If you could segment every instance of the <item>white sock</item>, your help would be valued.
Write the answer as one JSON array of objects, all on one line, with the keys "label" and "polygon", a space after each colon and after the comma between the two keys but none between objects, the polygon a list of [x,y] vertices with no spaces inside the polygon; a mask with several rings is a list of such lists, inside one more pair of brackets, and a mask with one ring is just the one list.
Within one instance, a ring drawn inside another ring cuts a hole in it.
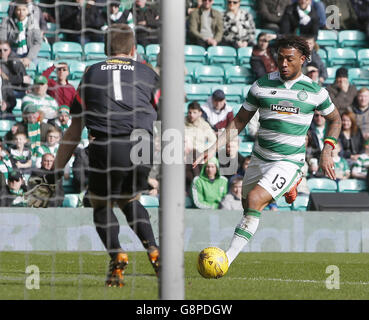
[{"label": "white sock", "polygon": [[242,218],[240,222],[237,226],[230,244],[230,246],[226,253],[228,260],[228,265],[230,265],[242,250],[249,241],[256,231],[259,223],[260,212],[256,210],[251,210],[249,209]]}]

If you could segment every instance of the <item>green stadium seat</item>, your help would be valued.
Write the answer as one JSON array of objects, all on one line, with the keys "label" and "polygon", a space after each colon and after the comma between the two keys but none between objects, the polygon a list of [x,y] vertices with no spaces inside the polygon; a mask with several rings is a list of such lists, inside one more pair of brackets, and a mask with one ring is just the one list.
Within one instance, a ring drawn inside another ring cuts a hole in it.
[{"label": "green stadium seat", "polygon": [[281,196],[276,202],[276,203],[278,207],[278,211],[291,211],[292,209],[292,204],[287,203],[284,196]]},{"label": "green stadium seat", "polygon": [[136,45],[136,50],[138,54],[139,54],[143,57],[144,57],[146,53],[145,52],[145,47],[143,45],[139,44]]},{"label": "green stadium seat", "polygon": [[307,180],[307,184],[309,189],[311,193],[320,192],[325,192],[332,193],[337,192],[337,185],[336,181],[326,178],[311,178]]},{"label": "green stadium seat", "polygon": [[317,40],[317,44],[322,47],[337,47],[338,43],[338,35],[337,31],[331,30],[319,30]]},{"label": "green stadium seat", "polygon": [[154,63],[156,66],[157,58],[158,53],[159,55],[160,49],[160,45],[158,44],[150,44],[146,46],[145,49],[146,56],[148,60],[146,60],[154,66]]},{"label": "green stadium seat", "polygon": [[3,137],[12,127],[15,123],[15,121],[11,120],[0,120],[0,137]]},{"label": "green stadium seat", "polygon": [[328,76],[329,77],[325,80],[324,84],[330,84],[334,83],[335,79],[336,72],[339,67],[340,66],[336,66],[334,67],[328,67],[326,68]]},{"label": "green stadium seat", "polygon": [[240,83],[249,84],[254,82],[255,81],[255,77],[253,72],[252,72],[251,68],[247,68],[243,66],[235,66],[231,67],[228,67],[225,71],[225,82],[228,84],[236,83]]},{"label": "green stadium seat", "polygon": [[185,92],[187,100],[192,101],[197,100],[199,103],[207,101],[209,97],[212,93],[212,84],[191,84],[185,83]]},{"label": "green stadium seat", "polygon": [[221,85],[216,85],[212,87],[212,92],[213,92],[218,89],[222,89],[225,94],[227,102],[234,102],[241,103],[243,98],[243,85],[237,84],[225,84]]},{"label": "green stadium seat", "polygon": [[64,176],[62,179],[62,184],[65,195],[66,194],[76,193],[75,192],[73,184],[71,176],[69,179],[64,179]]},{"label": "green stadium seat", "polygon": [[248,64],[250,63],[251,55],[252,57],[252,52],[253,48],[251,47],[245,47],[241,48],[238,48],[237,51],[238,63],[239,65]]},{"label": "green stadium seat", "polygon": [[351,48],[327,48],[329,66],[342,65],[355,67],[356,65],[356,51]]},{"label": "green stadium seat", "polygon": [[323,62],[326,66],[328,65],[328,61],[327,52],[323,49],[319,49],[317,52]]},{"label": "green stadium seat", "polygon": [[343,180],[338,181],[338,192],[352,193],[363,192],[367,191],[369,189],[365,180],[357,179],[345,179]]},{"label": "green stadium seat", "polygon": [[79,196],[78,194],[65,194],[64,199],[62,205],[62,207],[75,208],[79,207],[78,206]]},{"label": "green stadium seat", "polygon": [[185,59],[186,63],[189,62],[198,62],[204,64],[206,63],[206,51],[204,47],[197,45],[185,45],[184,53],[185,55]]},{"label": "green stadium seat", "polygon": [[208,64],[221,63],[227,63],[236,64],[237,62],[237,52],[235,48],[228,46],[212,46],[207,49],[208,60]]},{"label": "green stadium seat", "polygon": [[102,42],[89,42],[84,45],[84,54],[85,60],[97,60],[102,59],[100,60],[105,60],[107,56],[105,54],[104,50],[105,44]]},{"label": "green stadium seat", "polygon": [[252,86],[253,85],[246,85],[245,87],[244,85],[243,92],[243,99],[244,101],[247,97],[249,91]]},{"label": "green stadium seat", "polygon": [[39,52],[37,56],[39,59],[43,59],[50,60],[52,57],[52,52],[50,44],[44,41],[43,41],[41,45],[41,47]]},{"label": "green stadium seat", "polygon": [[240,103],[232,102],[227,102],[227,105],[231,107],[232,107],[233,113],[235,117],[236,115],[242,106]]},{"label": "green stadium seat", "polygon": [[195,83],[195,80],[194,71],[196,68],[197,67],[202,65],[202,63],[198,62],[186,62],[185,65],[186,71],[185,78],[185,82],[188,83]]},{"label": "green stadium seat", "polygon": [[71,80],[74,80],[81,79],[84,73],[86,66],[87,65],[83,62],[79,61],[71,61],[73,62],[69,63],[70,75]]},{"label": "green stadium seat", "polygon": [[73,80],[68,80],[69,84],[70,84],[76,89],[77,89],[80,83],[81,79],[77,79]]},{"label": "green stadium seat", "polygon": [[149,207],[154,208],[158,208],[159,206],[159,201],[157,197],[146,195],[141,195],[140,200],[139,200],[143,206],[147,208]]},{"label": "green stadium seat", "polygon": [[185,208],[194,208],[194,204],[192,198],[188,196],[186,196],[185,199]]},{"label": "green stadium seat", "polygon": [[[54,61],[40,60],[37,65],[36,68],[36,74],[39,75],[44,71],[50,67],[54,65]],[[55,69],[51,74],[50,76],[52,79],[56,79],[56,74]]]},{"label": "green stadium seat", "polygon": [[245,141],[241,141],[239,147],[239,151],[241,154],[241,155],[245,157],[251,154],[253,149],[254,143],[255,142]]},{"label": "green stadium seat", "polygon": [[348,70],[349,80],[356,86],[369,86],[369,70],[357,68],[351,68]]},{"label": "green stadium seat", "polygon": [[223,83],[224,81],[224,69],[218,66],[206,65],[201,65],[196,67],[193,74],[195,79],[196,83]]},{"label": "green stadium seat", "polygon": [[357,30],[343,30],[339,32],[338,36],[338,40],[340,47],[367,47],[368,45],[368,41],[367,41],[365,33],[361,31]]},{"label": "green stadium seat", "polygon": [[29,65],[26,69],[27,75],[28,75],[33,79],[35,76],[37,71],[37,67],[35,63],[31,61]]},{"label": "green stadium seat", "polygon": [[357,57],[358,63],[360,67],[369,66],[369,49],[359,49],[357,53]]},{"label": "green stadium seat", "polygon": [[306,211],[309,203],[309,195],[303,194],[298,194],[297,198],[295,200],[292,204],[292,210],[295,211]]},{"label": "green stadium seat", "polygon": [[10,1],[0,1],[0,17],[3,18],[8,16],[8,12],[9,6]]},{"label": "green stadium seat", "polygon": [[53,42],[52,49],[54,61],[55,60],[69,59],[78,60],[82,60],[83,54],[83,49],[80,43],[75,42],[63,41],[59,41],[54,43]]}]

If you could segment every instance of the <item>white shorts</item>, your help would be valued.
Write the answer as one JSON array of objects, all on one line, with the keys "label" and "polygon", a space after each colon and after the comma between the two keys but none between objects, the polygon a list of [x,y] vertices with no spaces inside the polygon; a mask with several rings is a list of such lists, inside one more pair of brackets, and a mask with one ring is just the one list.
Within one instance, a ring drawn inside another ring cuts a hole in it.
[{"label": "white shorts", "polygon": [[290,190],[297,182],[302,175],[302,173],[299,166],[289,161],[273,161],[267,162],[260,159],[253,154],[250,163],[246,170],[243,180],[242,193],[242,198],[246,199],[247,195],[257,184],[264,188],[271,195],[274,200],[278,200],[281,196]]}]

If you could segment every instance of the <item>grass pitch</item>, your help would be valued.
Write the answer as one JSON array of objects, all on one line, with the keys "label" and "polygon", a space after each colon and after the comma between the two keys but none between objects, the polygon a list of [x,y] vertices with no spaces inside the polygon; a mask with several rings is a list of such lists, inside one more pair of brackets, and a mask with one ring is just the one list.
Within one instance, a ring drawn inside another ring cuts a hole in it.
[{"label": "grass pitch", "polygon": [[[197,252],[185,252],[185,277],[186,299],[197,300],[239,300],[250,299],[287,300],[291,299],[318,300],[351,300],[369,300],[369,254],[323,253],[243,253],[235,260],[225,277],[215,280],[202,279],[196,268]],[[0,300],[7,300],[109,300],[151,300],[158,299],[158,281],[148,260],[145,252],[129,252],[130,262],[126,272],[126,286],[122,288],[106,288],[104,284],[108,261],[106,253],[91,252],[87,253],[15,252],[0,252]],[[31,290],[26,287],[27,277],[34,275],[24,273],[29,265],[36,265],[40,272],[40,288]],[[327,289],[326,280],[333,272],[327,272],[327,266],[338,266],[339,274],[339,289]]]}]

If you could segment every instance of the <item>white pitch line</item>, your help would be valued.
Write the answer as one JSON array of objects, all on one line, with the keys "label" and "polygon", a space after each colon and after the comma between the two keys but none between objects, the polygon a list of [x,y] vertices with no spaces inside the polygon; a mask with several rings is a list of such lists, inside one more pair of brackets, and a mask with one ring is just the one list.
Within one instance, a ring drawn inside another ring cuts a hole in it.
[{"label": "white pitch line", "polygon": [[[290,279],[270,278],[246,278],[238,277],[233,278],[232,276],[232,279],[241,280],[261,281],[267,281],[284,282],[313,283],[324,283],[325,285],[325,280],[314,280],[294,279]],[[339,283],[343,285],[369,285],[369,282],[360,281],[358,282],[343,281]]]}]

